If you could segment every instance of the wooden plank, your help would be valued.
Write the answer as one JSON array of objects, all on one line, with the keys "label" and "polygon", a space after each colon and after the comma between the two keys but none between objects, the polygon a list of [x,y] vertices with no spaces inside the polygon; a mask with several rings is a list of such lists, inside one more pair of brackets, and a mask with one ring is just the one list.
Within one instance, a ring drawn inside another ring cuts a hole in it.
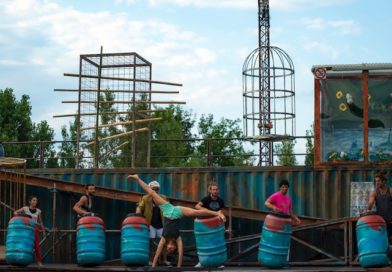
[{"label": "wooden plank", "polygon": [[[165,94],[179,94],[179,91],[173,91],[153,90],[119,90],[115,89],[113,90],[100,90],[100,92],[120,93],[145,93],[150,94],[148,93]],[[80,89],[54,89],[55,92],[79,92],[79,90]],[[81,89],[80,91],[83,92],[98,92],[98,90],[86,89]]]},{"label": "wooden plank", "polygon": [[93,75],[84,75],[68,73],[64,73],[64,76],[73,77],[92,78],[96,79],[124,81],[142,82],[156,84],[169,85],[173,86],[177,86],[182,87],[182,84],[169,82],[159,81],[143,79],[126,78],[120,77],[97,76]]}]

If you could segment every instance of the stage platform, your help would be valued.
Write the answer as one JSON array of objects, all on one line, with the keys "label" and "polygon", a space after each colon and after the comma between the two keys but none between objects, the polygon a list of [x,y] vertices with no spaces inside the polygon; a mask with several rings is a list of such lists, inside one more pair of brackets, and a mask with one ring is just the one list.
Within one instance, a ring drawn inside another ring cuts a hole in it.
[{"label": "stage platform", "polygon": [[144,267],[109,266],[87,267],[82,267],[72,264],[48,264],[43,267],[39,267],[35,265],[31,265],[26,267],[19,267],[7,265],[0,265],[0,271],[36,271],[57,272],[62,271],[66,272],[71,271],[77,272],[92,271],[97,272],[102,271],[106,271],[110,272],[115,271],[232,271],[230,272],[239,271],[265,271],[269,272],[284,271],[305,271],[310,272],[323,271],[350,271],[354,272],[359,271],[392,271],[391,268],[374,269],[366,270],[358,266],[353,267],[333,266],[325,267],[327,266],[287,267],[280,269],[269,269],[258,266],[247,267],[237,266],[233,266],[221,268],[209,268],[183,267],[181,269],[174,267],[159,267],[153,268],[148,266]]}]

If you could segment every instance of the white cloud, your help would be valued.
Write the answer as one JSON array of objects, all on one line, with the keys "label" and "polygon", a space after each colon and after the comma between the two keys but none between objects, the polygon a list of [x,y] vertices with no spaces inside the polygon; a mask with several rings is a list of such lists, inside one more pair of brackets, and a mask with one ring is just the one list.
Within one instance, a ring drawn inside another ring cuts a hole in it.
[{"label": "white cloud", "polygon": [[325,56],[334,61],[338,60],[341,52],[336,46],[326,42],[315,41],[309,40],[304,43],[304,48],[306,51],[324,55]]},{"label": "white cloud", "polygon": [[[55,128],[57,137],[61,126],[67,119],[53,119],[52,116],[74,111],[72,106],[61,104],[60,93],[53,93],[52,88],[75,88],[78,82],[64,84],[69,79],[62,76],[63,72],[78,72],[79,54],[98,53],[101,44],[104,48],[104,52],[136,52],[153,63],[154,80],[169,81],[183,83],[184,87],[180,89],[179,98],[165,97],[165,100],[185,100],[188,106],[202,113],[219,112],[216,116],[224,116],[228,104],[238,104],[239,112],[242,108],[238,102],[241,96],[241,83],[234,85],[231,80],[223,80],[223,76],[228,72],[223,69],[217,68],[219,57],[219,53],[203,45],[207,42],[204,37],[179,26],[151,19],[141,21],[135,20],[125,13],[100,12],[96,13],[79,11],[70,6],[62,6],[43,0],[21,0],[0,2],[0,27],[2,34],[13,33],[12,38],[0,44],[0,50],[4,45],[9,49],[10,55],[3,56],[0,69],[6,69],[4,65],[12,65],[23,64],[31,70],[31,75],[37,82],[30,84],[29,94],[32,98],[34,120],[48,120],[51,126]],[[46,104],[38,103],[42,98],[46,99]],[[52,82],[46,82],[48,74]],[[205,97],[209,97],[207,103]]]},{"label": "white cloud", "polygon": [[[175,66],[182,62],[187,63],[192,66],[204,64],[215,61],[217,57],[211,50],[203,47],[193,48],[195,44],[204,42],[204,38],[175,25],[153,20],[137,21],[122,13],[115,14],[108,12],[93,13],[78,11],[71,7],[55,5],[43,0],[22,0],[18,1],[8,1],[0,3],[0,15],[3,19],[0,23],[0,28],[8,32],[17,33],[14,44],[26,44],[24,50],[32,64],[39,65],[48,72],[58,73],[77,66],[79,54],[97,52],[100,45],[104,46],[104,52],[115,51],[120,52],[136,51],[148,59],[152,58],[157,63],[164,63],[168,66]],[[27,45],[27,41],[33,37],[42,37],[32,48]]]},{"label": "white cloud", "polygon": [[270,0],[270,7],[279,10],[289,11],[293,10],[310,9],[314,8],[323,7],[342,5],[353,2],[353,0],[332,0],[324,1],[304,0]]},{"label": "white cloud", "polygon": [[0,59],[0,65],[9,66],[19,66],[24,64],[25,63],[16,60],[8,59]]},{"label": "white cloud", "polygon": [[335,20],[335,21],[323,19],[324,18],[303,18],[302,21],[306,28],[318,31],[325,30],[326,30],[333,35],[354,35],[361,34],[362,30],[360,24],[352,20]]},{"label": "white cloud", "polygon": [[[148,0],[149,4],[153,6],[156,6],[168,4],[182,6],[208,7],[221,8],[230,8],[253,9],[257,9],[257,1],[253,0]],[[325,1],[303,0],[270,0],[270,7],[278,10],[291,11],[289,10],[307,9],[317,7],[323,7],[328,6],[341,5],[352,2],[354,0],[333,0]]]},{"label": "white cloud", "polygon": [[113,2],[117,5],[125,4],[130,5],[131,5],[137,2],[137,0],[113,0]]}]

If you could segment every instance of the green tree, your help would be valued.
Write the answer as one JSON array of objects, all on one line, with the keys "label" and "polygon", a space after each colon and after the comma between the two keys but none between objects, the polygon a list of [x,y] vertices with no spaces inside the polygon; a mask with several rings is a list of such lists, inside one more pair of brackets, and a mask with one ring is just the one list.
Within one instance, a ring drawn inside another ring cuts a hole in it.
[{"label": "green tree", "polygon": [[[215,122],[211,113],[207,115],[202,115],[199,121],[198,126],[199,137],[207,140],[207,141],[200,144],[196,147],[197,153],[201,155],[207,154],[209,148],[212,156],[209,163],[205,157],[202,162],[205,166],[208,163],[212,166],[228,166],[253,165],[252,153],[245,151],[241,141],[235,140],[230,140],[230,138],[242,138],[243,136],[242,130],[239,125],[240,119],[234,120],[223,118],[218,122]],[[212,140],[209,147],[208,144],[208,139],[217,138],[223,140]]]},{"label": "green tree", "polygon": [[[53,143],[46,143],[53,141],[55,133],[53,129],[49,125],[46,120],[44,120],[37,124],[33,124],[33,130],[31,140],[36,141],[42,142],[42,143],[34,145],[34,153],[33,157],[37,159],[32,167],[43,167],[54,168],[58,167],[58,163],[55,149]],[[38,162],[41,160],[43,161],[43,166]]]},{"label": "green tree", "polygon": [[[59,153],[58,152],[59,158],[59,162],[60,167],[65,168],[75,168],[76,166],[76,161],[77,143],[75,142],[70,142],[72,141],[76,141],[77,137],[77,118],[75,118],[74,121],[69,123],[69,126],[68,131],[66,125],[62,126],[61,131],[62,138],[63,140]],[[83,156],[79,155],[79,159]]]},{"label": "green tree", "polygon": [[310,137],[306,139],[306,148],[305,165],[308,166],[313,166],[314,160],[314,154],[313,133],[313,124],[309,130],[306,130],[306,136]]},{"label": "green tree", "polygon": [[277,144],[275,147],[275,153],[278,155],[277,164],[283,166],[292,166],[297,164],[297,161],[294,152],[295,141],[290,140],[286,140],[281,143],[282,144]]},{"label": "green tree", "polygon": [[[31,118],[31,108],[28,95],[23,95],[20,101],[17,100],[11,88],[7,88],[4,90],[0,90],[0,129],[1,127],[0,136],[2,141],[7,142],[17,142],[28,141],[31,137],[33,129],[33,124]],[[14,157],[31,158],[33,154],[33,146],[25,144],[23,145],[5,145],[5,152],[7,156]]]},{"label": "green tree", "polygon": [[[98,163],[100,167],[105,167],[109,168],[113,166],[112,161],[112,157],[117,154],[115,147],[116,148],[120,142],[119,138],[101,140],[107,137],[116,135],[120,132],[116,126],[106,126],[98,129],[98,139],[99,143],[98,156]],[[99,125],[104,125],[111,124],[116,122],[116,114],[105,114],[108,113],[114,112],[116,111],[114,107],[115,101],[115,94],[112,92],[105,92],[100,95],[100,101],[103,102],[99,104],[99,112],[104,113],[99,116],[100,120]],[[88,145],[88,149],[94,158],[96,150],[94,144]],[[92,133],[92,139],[95,139],[96,134],[95,129]]]},{"label": "green tree", "polygon": [[[117,132],[120,133],[124,133],[133,131],[133,112],[135,112],[135,120],[139,120],[148,119],[152,116],[148,113],[144,112],[145,110],[149,110],[149,106],[147,103],[143,103],[137,102],[141,100],[146,101],[148,99],[146,94],[142,94],[137,97],[135,105],[131,104],[128,110],[129,112],[127,115],[118,117],[118,122],[129,122],[123,126],[123,130]],[[114,167],[132,167],[132,134],[128,134],[118,138],[117,144],[116,155],[112,157],[112,163]],[[146,131],[136,132],[134,139],[135,139],[135,167],[146,167],[147,158],[148,138],[150,131]],[[136,130],[148,127],[148,122],[144,122],[140,123],[135,123],[135,130]]]},{"label": "green tree", "polygon": [[[22,95],[21,99],[17,101],[12,88],[7,88],[0,91],[0,139],[4,142],[17,142],[38,141],[43,140],[48,141],[52,141],[54,137],[54,133],[46,121],[34,124],[31,119],[31,109],[30,100],[28,95]],[[5,150],[6,156],[10,157],[27,158],[27,167],[37,167],[37,162],[39,159],[39,152],[37,152],[39,146],[32,144],[14,144],[10,145],[5,145]],[[53,157],[53,147],[46,146],[43,151],[45,154]],[[54,166],[53,161],[49,163]]]},{"label": "green tree", "polygon": [[191,161],[190,157],[194,151],[194,146],[192,142],[185,140],[193,138],[192,131],[195,121],[190,111],[186,111],[182,107],[170,105],[165,111],[156,111],[153,116],[155,118],[159,117],[163,120],[154,123],[152,126],[152,139],[155,140],[178,139],[184,141],[154,141],[152,147],[152,156],[151,165],[154,167],[181,166],[187,166]]}]

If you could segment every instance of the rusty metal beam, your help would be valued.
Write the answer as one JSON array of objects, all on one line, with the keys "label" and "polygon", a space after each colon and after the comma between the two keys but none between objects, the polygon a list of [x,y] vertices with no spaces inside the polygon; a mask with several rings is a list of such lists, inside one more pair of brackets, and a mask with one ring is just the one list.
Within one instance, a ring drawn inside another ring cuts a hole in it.
[{"label": "rusty metal beam", "polygon": [[257,250],[259,246],[259,243],[253,245],[233,256],[229,259],[226,261],[229,262],[229,263],[237,260],[243,256],[246,255],[251,254]]},{"label": "rusty metal beam", "polygon": [[314,245],[299,238],[293,235],[292,234],[292,239],[305,246],[314,250],[315,251],[324,255],[331,259],[335,260],[338,263],[344,265],[346,264],[346,262],[341,260],[340,258],[333,255],[321,249]]}]

